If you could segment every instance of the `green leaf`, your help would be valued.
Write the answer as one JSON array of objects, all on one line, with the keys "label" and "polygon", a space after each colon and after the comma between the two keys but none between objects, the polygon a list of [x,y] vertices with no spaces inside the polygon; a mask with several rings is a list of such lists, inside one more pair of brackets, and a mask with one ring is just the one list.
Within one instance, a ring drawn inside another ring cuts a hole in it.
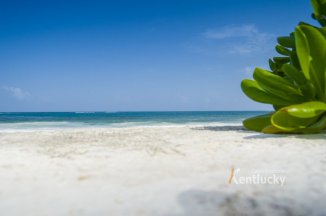
[{"label": "green leaf", "polygon": [[325,38],[326,36],[326,27],[323,27],[318,29]]},{"label": "green leaf", "polygon": [[326,1],[324,0],[311,0],[312,5],[314,10],[314,15],[315,19],[319,20],[317,21],[322,21],[321,24],[323,24],[325,19],[324,17],[326,13]]},{"label": "green leaf", "polygon": [[316,133],[321,131],[322,130],[326,129],[326,115],[323,115],[318,121],[307,128],[303,130],[302,131],[306,133]]},{"label": "green leaf", "polygon": [[278,53],[282,55],[289,56],[291,55],[291,50],[288,49],[280,45],[276,45],[275,49]]},{"label": "green leaf", "polygon": [[303,74],[305,75],[306,79],[310,80],[310,73],[309,71],[310,65],[309,46],[305,35],[299,26],[295,29],[295,32],[297,55],[299,59],[300,65],[302,69]]},{"label": "green leaf", "polygon": [[[313,133],[318,133],[325,129],[326,129],[326,115],[321,116],[316,122],[305,128],[295,130],[290,132],[285,132],[288,133],[304,134]],[[284,131],[283,132],[284,134]]]},{"label": "green leaf", "polygon": [[296,51],[292,51],[291,56],[290,54],[291,63],[293,66],[301,70],[301,68],[300,63],[298,58],[297,53]]},{"label": "green leaf", "polygon": [[264,128],[269,125],[271,125],[271,121],[270,120],[273,113],[268,113],[268,114],[256,116],[251,118],[249,118],[243,121],[243,123],[244,127],[250,130],[257,131],[257,132],[261,132],[263,128]]},{"label": "green leaf", "polygon": [[282,130],[272,125],[269,125],[267,126],[260,131],[267,134],[276,134],[285,133],[289,133],[287,132]]},{"label": "green leaf", "polygon": [[314,13],[316,17],[316,18],[320,16],[320,11],[319,13],[320,9],[319,4],[317,0],[311,0],[311,3],[313,7]]},{"label": "green leaf", "polygon": [[314,102],[309,102],[301,104],[293,105],[283,108],[277,111],[271,118],[272,125],[282,130],[287,131],[296,131],[303,130],[311,126],[318,121],[318,120],[326,111],[326,104],[322,102],[316,101],[312,101]]},{"label": "green leaf", "polygon": [[318,116],[325,112],[326,112],[326,103],[318,101],[310,101],[312,102],[301,103],[303,104],[298,104],[286,107],[283,108],[282,111],[286,112],[290,115],[294,117],[303,118],[310,118]]},{"label": "green leaf", "polygon": [[273,58],[274,62],[281,64],[284,64],[290,62],[290,58],[288,57],[275,57]]},{"label": "green leaf", "polygon": [[310,82],[306,79],[302,72],[303,71],[300,71],[295,67],[292,65],[288,64],[284,64],[282,68],[283,72],[289,77],[299,86],[300,90],[305,98],[307,98],[307,100],[314,100],[315,98],[315,91],[312,87]]},{"label": "green leaf", "polygon": [[277,69],[276,67],[276,63],[271,59],[269,59],[269,65],[271,70],[273,71]]},{"label": "green leaf", "polygon": [[295,44],[291,37],[285,36],[281,37],[278,37],[277,40],[279,44],[285,47],[290,48],[294,48],[295,46]]},{"label": "green leaf", "polygon": [[284,64],[282,67],[282,69],[286,75],[290,77],[292,79],[299,85],[303,85],[307,83],[307,81],[305,77],[301,71],[300,71],[292,65],[288,64]]},{"label": "green leaf", "polygon": [[292,103],[279,97],[269,93],[265,91],[259,86],[257,82],[252,80],[246,79],[244,79],[241,83],[241,87],[244,93],[250,98],[255,101],[263,103],[281,105],[289,105]]},{"label": "green leaf", "polygon": [[324,83],[325,84],[324,87],[324,94],[326,97],[326,68],[325,70]]},{"label": "green leaf", "polygon": [[314,68],[312,67],[310,68],[311,74],[311,82],[315,88],[316,89],[317,99],[321,100],[325,100],[324,88],[321,86],[324,81],[324,77],[323,76],[322,81],[318,79],[317,75],[316,77],[316,72]]},{"label": "green leaf", "polygon": [[301,134],[314,133],[318,133],[325,129],[326,129],[326,115],[324,115],[316,122],[312,124],[308,127],[300,129],[298,129],[290,131],[286,131],[278,128],[272,125],[269,125],[264,128],[263,129],[261,132],[269,134],[286,134],[284,133],[291,134]]},{"label": "green leaf", "polygon": [[301,118],[295,117],[290,115],[282,109],[281,109],[275,113],[272,117],[271,119],[272,125],[281,130],[289,132],[294,131],[301,129],[307,128],[308,127],[312,124],[316,122],[318,120],[318,116],[311,118]]},{"label": "green leaf", "polygon": [[303,102],[307,100],[301,95],[301,94],[297,87],[295,86],[285,78],[281,77],[270,72],[259,68],[256,68],[253,75],[254,78],[261,87],[266,91],[283,99],[287,101],[291,104],[296,103],[301,103]]},{"label": "green leaf", "polygon": [[[323,35],[316,28],[308,26],[301,26],[297,28],[299,28],[304,37],[305,43],[307,47],[304,48],[304,52],[308,52],[309,58],[308,56],[309,66],[309,79],[315,86],[317,90],[317,94],[320,99],[325,99],[324,88],[324,79],[326,66],[325,62],[326,56],[326,41]],[[300,47],[298,47],[298,54],[301,52]],[[302,61],[307,61],[306,59]],[[301,63],[301,58],[300,61]]]}]

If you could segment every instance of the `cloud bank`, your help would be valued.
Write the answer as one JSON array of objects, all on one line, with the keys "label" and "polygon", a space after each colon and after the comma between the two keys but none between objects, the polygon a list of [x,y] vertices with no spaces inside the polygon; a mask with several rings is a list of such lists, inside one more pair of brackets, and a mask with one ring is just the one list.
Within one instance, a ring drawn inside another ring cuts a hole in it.
[{"label": "cloud bank", "polygon": [[270,47],[271,43],[274,43],[274,35],[266,32],[262,32],[253,24],[246,24],[238,26],[228,26],[220,28],[215,29],[211,29],[204,32],[203,35],[206,39],[213,40],[222,41],[229,44],[228,53],[237,54],[249,54],[255,52],[260,52],[264,51]]},{"label": "cloud bank", "polygon": [[18,100],[26,100],[30,98],[31,96],[31,94],[29,92],[25,91],[18,87],[6,86],[4,86],[3,89],[12,96]]}]

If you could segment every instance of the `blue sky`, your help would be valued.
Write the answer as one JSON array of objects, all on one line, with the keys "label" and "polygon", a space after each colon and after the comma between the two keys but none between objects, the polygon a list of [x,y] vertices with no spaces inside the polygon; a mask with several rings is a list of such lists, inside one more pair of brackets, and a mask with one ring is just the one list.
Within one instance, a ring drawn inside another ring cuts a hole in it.
[{"label": "blue sky", "polygon": [[251,101],[241,92],[240,83],[243,78],[250,77],[254,66],[267,67],[267,59],[275,55],[274,47],[277,36],[286,35],[291,32],[299,21],[314,23],[310,17],[311,9],[310,0],[236,0],[232,1],[224,0],[207,1],[203,0],[109,1],[59,1],[20,1],[0,1],[0,111],[155,111],[178,110],[265,110],[270,108]]}]

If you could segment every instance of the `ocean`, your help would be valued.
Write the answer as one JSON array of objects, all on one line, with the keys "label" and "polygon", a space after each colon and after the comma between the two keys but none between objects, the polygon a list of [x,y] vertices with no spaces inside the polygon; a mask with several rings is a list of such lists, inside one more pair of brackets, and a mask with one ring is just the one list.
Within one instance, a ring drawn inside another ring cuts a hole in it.
[{"label": "ocean", "polygon": [[40,129],[63,128],[97,127],[123,127],[146,126],[179,125],[240,125],[245,118],[266,113],[266,111],[195,111],[197,112],[190,111],[186,112],[18,112],[10,112],[0,113],[0,130],[13,129]]}]

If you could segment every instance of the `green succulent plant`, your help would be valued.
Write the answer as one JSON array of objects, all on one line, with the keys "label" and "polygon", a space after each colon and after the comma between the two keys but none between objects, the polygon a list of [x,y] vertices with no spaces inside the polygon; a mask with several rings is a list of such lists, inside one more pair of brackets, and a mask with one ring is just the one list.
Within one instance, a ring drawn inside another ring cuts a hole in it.
[{"label": "green succulent plant", "polygon": [[273,105],[274,111],[268,114],[254,117],[244,120],[243,124],[247,129],[266,133],[317,133],[326,129],[326,26],[326,0],[311,0],[314,10],[312,17],[320,23],[322,27],[318,27],[305,23],[301,22],[289,36],[277,37],[278,44],[275,48],[278,53],[283,55],[269,59],[270,71],[259,68],[256,68],[253,74],[254,80],[246,79],[242,81],[241,88],[246,95],[253,100],[259,102]]}]

